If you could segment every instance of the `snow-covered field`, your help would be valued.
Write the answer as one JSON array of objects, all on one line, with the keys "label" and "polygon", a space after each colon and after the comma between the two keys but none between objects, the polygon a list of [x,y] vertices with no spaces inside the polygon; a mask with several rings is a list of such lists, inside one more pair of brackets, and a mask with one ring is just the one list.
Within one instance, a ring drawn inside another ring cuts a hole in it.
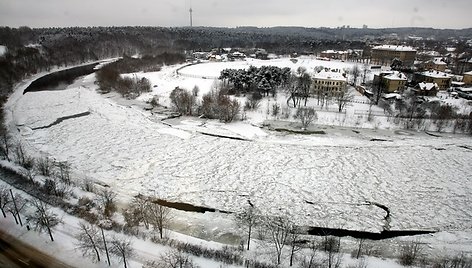
[{"label": "snow-covered field", "polygon": [[[154,116],[134,106],[119,105],[111,98],[97,94],[93,82],[94,78],[91,74],[63,91],[30,92],[24,95],[18,90],[10,99],[6,107],[11,111],[11,121],[19,130],[19,136],[31,151],[40,152],[71,164],[78,177],[91,179],[110,185],[124,201],[139,193],[223,210],[238,211],[248,206],[248,199],[266,215],[286,215],[303,225],[375,231],[382,231],[385,212],[378,207],[366,205],[366,201],[379,203],[388,207],[392,213],[390,227],[395,230],[410,229],[429,229],[451,232],[461,231],[470,243],[472,235],[472,183],[470,179],[472,172],[472,141],[469,136],[449,135],[434,137],[421,133],[359,129],[357,134],[349,129],[325,127],[326,135],[290,135],[267,131],[243,122],[227,124],[190,118],[172,121],[173,127],[160,123]],[[182,85],[191,89],[197,83],[203,92],[210,89],[212,80],[176,77],[174,67],[168,67],[161,72],[147,74],[155,87],[153,94],[160,94],[162,103],[173,88]],[[66,120],[50,128],[31,130],[37,127],[46,126],[61,117],[87,112],[91,115]],[[241,137],[248,140],[235,140],[202,135],[201,132]],[[386,141],[370,141],[374,138]]]},{"label": "snow-covered field", "polygon": [[[262,60],[247,58],[243,61],[225,62],[208,62],[189,66],[179,71],[180,74],[184,75],[209,78],[210,77],[218,77],[223,69],[247,69],[251,66],[260,67],[266,65],[276,66],[281,68],[288,67],[295,71],[300,67],[304,67],[307,71],[311,72],[316,67],[321,66],[332,69],[338,69],[339,71],[350,70],[356,64],[351,62],[328,61],[318,60],[312,56],[305,56],[293,59],[283,58],[268,60]],[[204,67],[200,66],[204,64]],[[362,67],[361,64],[358,66]]]}]

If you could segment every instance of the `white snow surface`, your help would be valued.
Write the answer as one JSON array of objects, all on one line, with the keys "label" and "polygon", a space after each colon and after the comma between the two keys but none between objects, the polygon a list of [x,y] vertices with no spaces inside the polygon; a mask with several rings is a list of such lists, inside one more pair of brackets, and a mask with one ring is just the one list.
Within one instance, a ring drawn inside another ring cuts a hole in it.
[{"label": "white snow surface", "polygon": [[212,78],[218,78],[223,69],[248,69],[251,65],[256,67],[267,66],[274,66],[282,68],[287,67],[291,68],[294,72],[299,67],[305,67],[309,73],[313,73],[315,67],[322,66],[330,69],[347,70],[351,69],[356,64],[351,62],[328,61],[318,60],[313,56],[302,56],[293,61],[289,58],[280,58],[268,60],[262,60],[250,58],[246,58],[244,61],[224,62],[207,62],[188,66],[180,70],[179,73],[184,76]]},{"label": "white snow surface", "polygon": [[[365,201],[377,202],[388,207],[392,214],[391,229],[406,229],[470,230],[472,185],[470,181],[472,153],[467,147],[472,147],[471,137],[457,136],[439,138],[416,133],[360,131],[361,135],[335,128],[323,136],[284,135],[268,132],[241,122],[226,125],[216,122],[199,123],[191,119],[181,121],[173,128],[153,120],[152,116],[134,107],[122,106],[96,93],[93,89],[78,84],[62,91],[31,92],[24,95],[15,94],[7,104],[12,111],[13,120],[30,149],[48,154],[61,161],[67,161],[84,177],[93,179],[109,185],[126,199],[138,193],[158,196],[171,201],[177,201],[237,212],[247,205],[248,199],[266,214],[287,214],[301,225],[340,227],[359,230],[380,231],[384,223],[385,212],[377,207],[365,205]],[[83,112],[90,111],[88,116],[66,120],[50,128],[32,131],[32,128],[45,125],[61,117]],[[203,135],[199,132],[247,138],[251,141],[233,140]],[[87,76],[82,83],[89,83],[92,76]],[[370,141],[373,137],[384,141]]]},{"label": "white snow surface", "polygon": [[0,45],[0,56],[3,56],[7,51],[7,47],[2,45]]}]

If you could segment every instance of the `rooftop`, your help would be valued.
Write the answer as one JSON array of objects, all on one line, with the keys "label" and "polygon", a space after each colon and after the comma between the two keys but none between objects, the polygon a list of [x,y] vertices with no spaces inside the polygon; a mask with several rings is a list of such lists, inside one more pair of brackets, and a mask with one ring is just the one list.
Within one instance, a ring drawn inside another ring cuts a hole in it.
[{"label": "rooftop", "polygon": [[331,50],[324,50],[326,51],[322,51],[321,53],[332,54],[344,54],[348,53],[347,51],[343,51]]},{"label": "rooftop", "polygon": [[446,63],[441,59],[443,58],[435,58],[433,61],[434,64],[439,65],[447,65],[447,63]]},{"label": "rooftop", "polygon": [[409,51],[413,52],[417,51],[413,48],[409,46],[404,46],[386,45],[380,45],[382,46],[377,46],[372,49],[378,50],[382,50],[399,51]]},{"label": "rooftop", "polygon": [[451,75],[443,72],[431,70],[430,71],[426,71],[421,73],[422,75],[435,78],[450,78],[453,76]]},{"label": "rooftop", "polygon": [[384,76],[385,79],[394,80],[405,80],[406,82],[407,78],[406,75],[400,72],[396,71],[394,71],[394,72],[388,75]]},{"label": "rooftop", "polygon": [[342,72],[337,72],[333,70],[323,70],[321,71],[313,74],[312,77],[316,79],[323,79],[334,80],[345,81],[347,80],[346,76],[341,73]]},{"label": "rooftop", "polygon": [[422,82],[418,84],[418,86],[421,90],[425,90],[428,91],[434,88],[438,88],[438,85],[435,83],[428,83]]}]

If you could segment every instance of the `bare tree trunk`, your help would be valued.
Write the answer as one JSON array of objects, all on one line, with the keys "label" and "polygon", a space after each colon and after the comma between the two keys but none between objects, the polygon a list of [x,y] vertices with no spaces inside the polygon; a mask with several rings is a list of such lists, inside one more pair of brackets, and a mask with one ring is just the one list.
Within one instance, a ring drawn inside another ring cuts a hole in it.
[{"label": "bare tree trunk", "polygon": [[358,249],[356,257],[356,259],[360,259],[359,258],[361,254],[363,245],[365,241],[365,239],[361,239],[363,238],[359,239]]},{"label": "bare tree trunk", "polygon": [[248,235],[247,250],[251,249],[250,248],[250,241],[251,237],[252,225],[249,225]]},{"label": "bare tree trunk", "polygon": [[106,241],[103,229],[104,228],[100,227],[102,235],[104,246],[105,251],[106,253],[107,259],[109,266],[111,266],[110,257],[109,259],[109,254]]},{"label": "bare tree trunk", "polygon": [[14,197],[12,190],[10,188],[10,192],[12,197],[12,201],[13,201],[16,213],[17,214],[20,225],[21,226],[23,226],[22,222],[18,209],[15,198]]}]

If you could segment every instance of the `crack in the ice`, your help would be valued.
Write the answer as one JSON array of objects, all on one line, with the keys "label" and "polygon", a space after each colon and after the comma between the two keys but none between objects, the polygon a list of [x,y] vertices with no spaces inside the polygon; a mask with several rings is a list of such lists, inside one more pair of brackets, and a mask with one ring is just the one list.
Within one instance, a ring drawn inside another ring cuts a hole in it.
[{"label": "crack in the ice", "polygon": [[66,120],[87,116],[91,114],[91,113],[92,112],[88,111],[86,112],[85,112],[68,116],[61,117],[57,119],[52,123],[48,125],[39,127],[32,128],[32,130],[37,130],[49,128],[53,126],[61,123]]}]

